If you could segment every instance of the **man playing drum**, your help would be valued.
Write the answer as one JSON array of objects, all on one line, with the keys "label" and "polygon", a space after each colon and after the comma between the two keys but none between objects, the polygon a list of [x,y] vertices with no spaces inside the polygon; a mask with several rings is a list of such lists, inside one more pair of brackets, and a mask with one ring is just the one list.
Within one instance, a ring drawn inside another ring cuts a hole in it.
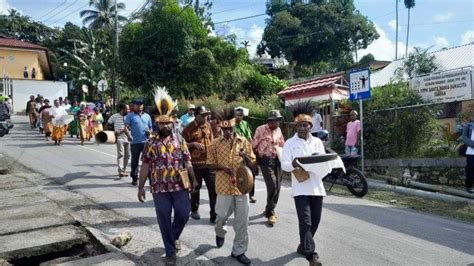
[{"label": "man playing drum", "polygon": [[[219,121],[223,134],[224,135],[214,140],[208,150],[207,158],[207,162],[211,169],[216,169],[216,190],[217,194],[216,207],[217,218],[215,227],[216,235],[216,244],[218,248],[223,246],[225,238],[227,232],[226,223],[229,217],[234,213],[234,218],[233,225],[235,232],[235,237],[231,256],[243,264],[248,265],[252,262],[246,257],[245,253],[248,247],[248,223],[249,201],[247,193],[252,188],[249,184],[247,191],[240,191],[237,185],[238,179],[237,173],[244,167],[244,159],[254,164],[256,159],[250,143],[243,137],[239,136],[234,133],[235,120],[234,119],[234,111],[230,109],[223,111],[219,111],[216,115]],[[244,177],[249,181],[254,181],[251,172]]]}]

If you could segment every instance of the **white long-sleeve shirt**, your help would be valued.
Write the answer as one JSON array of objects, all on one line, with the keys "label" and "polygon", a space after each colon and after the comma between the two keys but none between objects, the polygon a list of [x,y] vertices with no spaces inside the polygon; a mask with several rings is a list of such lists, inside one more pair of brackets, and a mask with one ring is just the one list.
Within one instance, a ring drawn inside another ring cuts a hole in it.
[{"label": "white long-sleeve shirt", "polygon": [[49,109],[49,114],[54,117],[56,117],[62,115],[67,115],[67,112],[65,108],[61,106],[58,107],[54,106]]},{"label": "white long-sleeve shirt", "polygon": [[[299,138],[296,133],[293,137],[287,140],[283,147],[282,160],[281,166],[284,171],[291,172],[295,169],[292,164],[294,158],[299,157],[308,156],[316,153],[321,154],[325,154],[325,149],[321,140],[309,134],[307,140]],[[310,178],[305,181],[300,183],[295,177],[293,173],[291,173],[292,181],[292,191],[293,197],[302,195],[309,196],[325,196],[326,194],[324,186],[322,181],[322,177],[318,177],[315,173],[310,172]]]}]

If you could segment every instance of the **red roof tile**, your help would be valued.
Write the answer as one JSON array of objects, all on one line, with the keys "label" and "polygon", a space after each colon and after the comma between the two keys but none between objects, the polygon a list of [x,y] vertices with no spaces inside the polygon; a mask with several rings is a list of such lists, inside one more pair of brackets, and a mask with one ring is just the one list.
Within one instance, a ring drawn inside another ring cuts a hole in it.
[{"label": "red roof tile", "polygon": [[25,49],[34,49],[38,50],[38,49],[42,50],[46,50],[46,48],[38,45],[26,42],[20,41],[20,40],[4,38],[0,38],[0,47],[7,47]]},{"label": "red roof tile", "polygon": [[289,85],[285,90],[279,92],[278,95],[282,96],[295,93],[300,93],[307,90],[312,89],[331,86],[335,84],[337,82],[342,78],[344,78],[344,73],[336,73],[338,74],[327,75],[300,82]]}]

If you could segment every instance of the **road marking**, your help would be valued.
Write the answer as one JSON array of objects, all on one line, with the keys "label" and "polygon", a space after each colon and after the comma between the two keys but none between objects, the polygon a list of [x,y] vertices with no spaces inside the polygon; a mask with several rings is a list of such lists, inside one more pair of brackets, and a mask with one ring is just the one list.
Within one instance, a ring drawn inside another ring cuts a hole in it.
[{"label": "road marking", "polygon": [[[114,155],[100,151],[87,147],[80,145],[77,146],[88,150],[89,150],[105,155],[115,158],[116,158],[116,155]],[[74,144],[75,142],[70,141],[66,140],[62,141],[65,142]]]}]

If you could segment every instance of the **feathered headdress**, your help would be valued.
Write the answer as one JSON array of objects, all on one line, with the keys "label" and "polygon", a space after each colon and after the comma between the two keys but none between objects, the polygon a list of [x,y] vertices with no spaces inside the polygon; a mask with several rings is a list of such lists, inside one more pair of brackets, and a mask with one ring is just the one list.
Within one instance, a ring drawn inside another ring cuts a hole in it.
[{"label": "feathered headdress", "polygon": [[173,116],[172,118],[171,114],[174,108],[174,103],[166,88],[164,87],[159,87],[159,86],[155,88],[154,97],[154,102],[156,107],[157,113],[154,118],[156,123],[169,123],[174,121]]},{"label": "feathered headdress", "polygon": [[233,108],[228,108],[224,109],[218,110],[215,112],[215,115],[220,124],[220,127],[223,128],[227,128],[234,127],[235,125],[235,113]]},{"label": "feathered headdress", "polygon": [[311,116],[314,110],[314,106],[312,105],[310,101],[300,101],[290,106],[289,109],[293,115],[295,123],[302,122],[308,122],[312,125],[312,118]]}]

